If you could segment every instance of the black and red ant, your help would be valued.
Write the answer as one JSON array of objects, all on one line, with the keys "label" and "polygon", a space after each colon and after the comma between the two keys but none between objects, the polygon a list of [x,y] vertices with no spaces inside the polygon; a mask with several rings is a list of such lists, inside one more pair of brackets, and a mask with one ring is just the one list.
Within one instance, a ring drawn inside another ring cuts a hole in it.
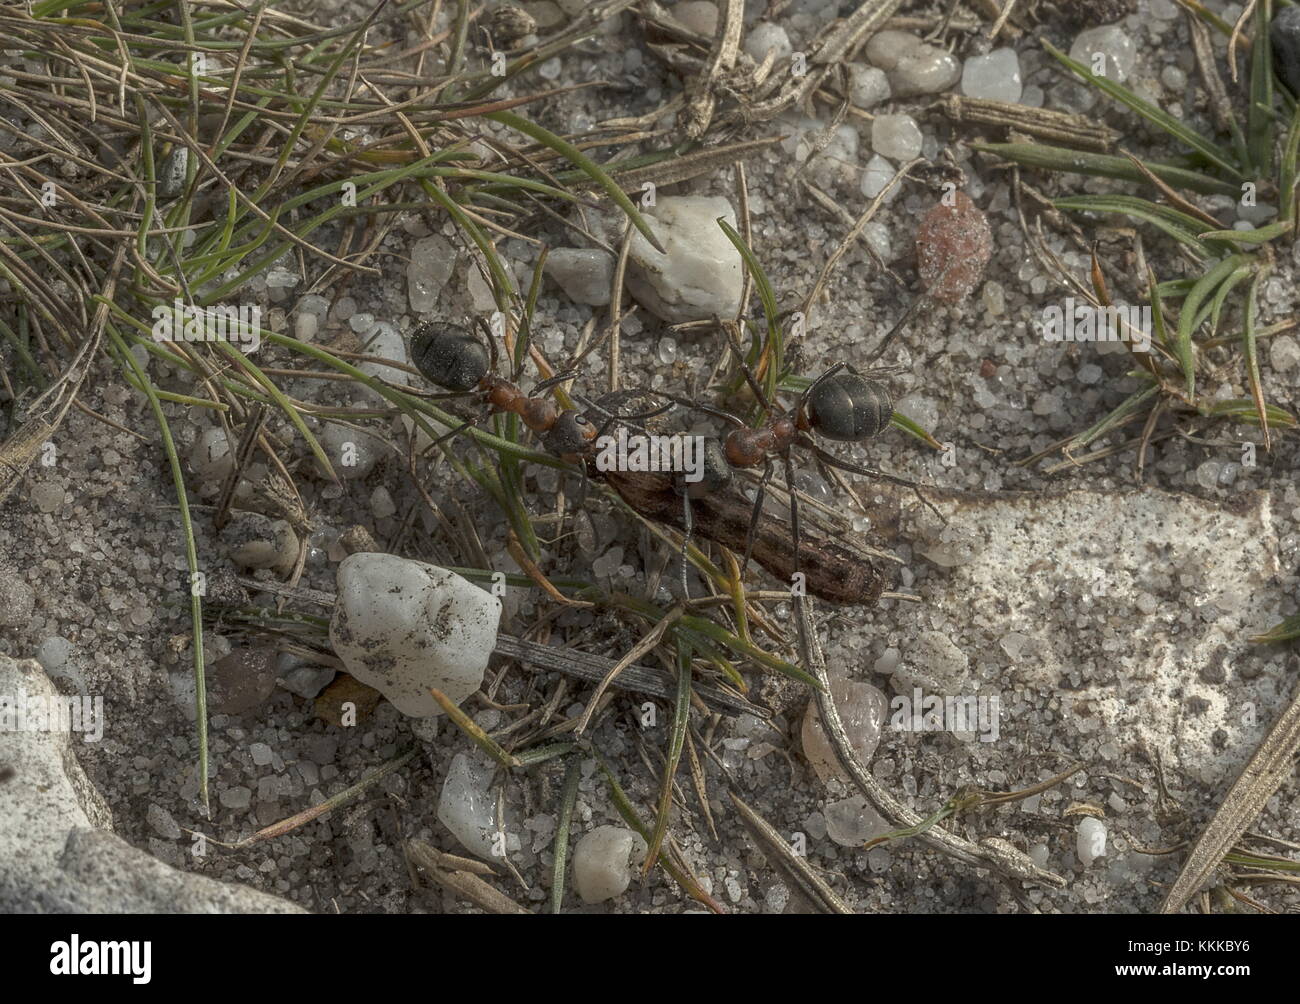
[{"label": "black and red ant", "polygon": [[[411,347],[414,365],[433,383],[453,393],[483,393],[492,409],[515,414],[540,437],[545,450],[608,482],[632,508],[647,517],[683,530],[682,588],[686,597],[685,553],[695,532],[751,558],[786,582],[802,570],[809,591],[836,602],[874,603],[883,588],[883,578],[871,561],[824,535],[802,540],[793,488],[790,535],[762,517],[763,490],[771,471],[770,456],[782,456],[792,489],[793,473],[789,452],[793,444],[811,449],[820,462],[845,470],[909,485],[907,481],[834,458],[809,438],[808,432],[843,441],[860,441],[878,434],[888,425],[893,407],[883,386],[840,364],[826,371],[802,394],[792,416],[775,414],[749,370],[745,375],[771,418],[765,427],[751,430],[728,412],[671,398],[668,406],[627,416],[596,403],[589,405],[588,414],[558,407],[541,393],[573,376],[563,372],[538,385],[531,396],[494,372],[497,352],[489,331],[487,345],[462,326],[428,321],[413,333]],[[590,464],[596,442],[613,423],[645,420],[679,404],[724,417],[740,426],[721,443],[707,438],[697,481],[688,480],[682,473],[616,471],[597,473]],[[753,506],[733,483],[732,469],[765,464],[765,473]],[[469,421],[449,431],[443,438],[454,436],[470,426]],[[599,427],[589,415],[603,419]]]},{"label": "black and red ant", "polygon": [[[819,465],[913,489],[924,504],[929,505],[916,482],[844,460],[821,447],[811,435],[838,442],[864,443],[880,435],[892,424],[893,400],[886,386],[840,361],[821,373],[800,395],[791,411],[777,410],[747,363],[730,325],[717,324],[726,333],[737,364],[766,419],[762,426],[751,427],[730,411],[666,395],[677,404],[715,416],[735,426],[724,439],[723,453],[727,464],[735,469],[763,466],[750,516],[741,574],[747,567],[775,457],[784,464],[790,504],[795,573],[799,571],[802,546],[797,496],[791,452],[795,446],[810,452]],[[868,357],[868,365],[878,358],[928,298],[924,295],[917,297]],[[684,499],[689,533],[691,495]]]}]

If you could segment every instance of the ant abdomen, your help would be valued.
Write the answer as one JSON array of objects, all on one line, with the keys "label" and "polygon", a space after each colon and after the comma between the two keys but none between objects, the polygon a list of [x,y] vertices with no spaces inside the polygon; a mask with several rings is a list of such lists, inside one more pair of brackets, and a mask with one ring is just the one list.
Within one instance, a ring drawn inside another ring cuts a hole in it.
[{"label": "ant abdomen", "polygon": [[889,426],[893,412],[893,402],[888,390],[879,383],[846,368],[812,384],[803,402],[804,417],[811,428],[825,439],[844,442],[859,442],[877,436]]},{"label": "ant abdomen", "polygon": [[465,392],[477,387],[490,370],[489,353],[480,340],[467,330],[457,325],[444,322],[424,322],[414,330],[411,340],[411,355],[414,364],[425,377],[438,386],[453,392]]}]

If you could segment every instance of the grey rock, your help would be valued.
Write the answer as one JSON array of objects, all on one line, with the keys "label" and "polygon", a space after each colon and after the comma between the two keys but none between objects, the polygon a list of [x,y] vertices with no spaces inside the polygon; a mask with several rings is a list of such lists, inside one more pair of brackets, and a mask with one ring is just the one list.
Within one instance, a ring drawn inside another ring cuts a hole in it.
[{"label": "grey rock", "polygon": [[[298,906],[261,892],[173,869],[111,833],[112,813],[75,758],[72,732],[21,730],[0,727],[0,764],[12,769],[14,775],[2,783],[3,809],[0,813],[0,913],[279,913],[302,912]],[[54,699],[59,694],[39,663],[0,655],[0,695],[28,701]],[[150,822],[157,832],[171,829],[156,812]]]}]

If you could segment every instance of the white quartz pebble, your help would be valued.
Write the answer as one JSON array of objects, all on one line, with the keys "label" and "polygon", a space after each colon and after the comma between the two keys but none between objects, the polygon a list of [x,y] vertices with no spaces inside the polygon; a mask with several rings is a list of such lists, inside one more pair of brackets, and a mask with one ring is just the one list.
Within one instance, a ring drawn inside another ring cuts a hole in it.
[{"label": "white quartz pebble", "polygon": [[[882,192],[896,173],[894,166],[884,158],[875,154],[867,164],[863,172],[860,183],[860,191],[866,198],[873,199]],[[902,185],[895,185],[885,199],[886,204],[891,203],[896,199],[902,189]]]},{"label": "white quartz pebble", "polygon": [[621,895],[630,885],[632,874],[632,863],[643,857],[647,850],[646,842],[633,831],[615,825],[604,825],[594,829],[583,837],[576,846],[573,856],[573,885],[579,896],[588,904],[596,904]]},{"label": "white quartz pebble", "polygon": [[860,64],[850,64],[846,67],[848,72],[849,100],[854,106],[865,109],[873,107],[888,99],[891,95],[890,85],[885,71],[877,67]]},{"label": "white quartz pebble", "polygon": [[437,808],[438,818],[466,850],[482,858],[492,858],[495,850],[504,850],[496,833],[495,812],[495,798],[490,789],[493,772],[491,765],[480,762],[463,753],[458,753],[453,759],[443,786]]},{"label": "white quartz pebble", "polygon": [[868,61],[887,73],[894,97],[939,93],[952,87],[961,78],[961,64],[953,55],[943,48],[922,41],[918,36],[902,31],[887,30],[876,33],[868,42],[865,51]]},{"label": "white quartz pebble", "polygon": [[614,258],[605,251],[598,249],[557,248],[550,251],[546,259],[545,273],[557,283],[568,297],[575,302],[593,306],[604,306],[609,304],[615,264]]},{"label": "white quartz pebble", "polygon": [[645,212],[648,222],[667,254],[661,254],[638,232],[633,235],[627,273],[627,285],[634,298],[665,322],[677,323],[710,318],[715,314],[723,318],[734,317],[739,309],[743,277],[741,256],[717,223],[719,216],[735,228],[737,215],[727,200],[723,197],[673,196],[659,198],[656,207]]},{"label": "white quartz pebble", "polygon": [[410,248],[410,261],[406,270],[408,300],[412,311],[416,313],[426,313],[433,310],[442,291],[451,276],[456,260],[456,251],[442,235],[433,235],[415,241]]},{"label": "white quartz pebble", "polygon": [[[852,748],[864,764],[869,764],[879,742],[887,705],[885,695],[877,688],[869,684],[836,677],[831,680],[831,695]],[[804,716],[801,736],[804,753],[814,771],[825,784],[834,777],[848,782],[823,728],[815,699],[810,702]]]},{"label": "white quartz pebble", "polygon": [[190,454],[191,465],[199,479],[204,482],[221,482],[230,475],[234,465],[234,459],[225,430],[218,425],[205,430],[197,439]]},{"label": "white quartz pebble", "polygon": [[1123,30],[1114,24],[1085,30],[1077,36],[1070,50],[1070,57],[1081,63],[1094,75],[1102,75],[1115,82],[1124,82],[1133,73],[1136,62],[1136,50],[1134,40]]},{"label": "white quartz pebble", "polygon": [[766,57],[769,50],[773,51],[776,63],[780,63],[792,54],[793,48],[785,28],[772,22],[760,22],[751,29],[744,43],[744,50],[760,65]]},{"label": "white quartz pebble", "polygon": [[963,66],[962,81],[962,93],[969,97],[1012,103],[1019,102],[1022,95],[1022,77],[1018,56],[1012,48],[1000,48],[985,55],[968,58]]},{"label": "white quartz pebble", "polygon": [[871,143],[873,149],[877,154],[895,161],[908,161],[918,156],[921,152],[923,138],[919,126],[909,114],[882,114],[877,115],[872,125]]},{"label": "white quartz pebble", "polygon": [[1104,823],[1100,820],[1093,817],[1086,817],[1081,819],[1077,827],[1077,855],[1081,863],[1086,867],[1090,866],[1096,859],[1105,855],[1106,851],[1107,831]]},{"label": "white quartz pebble", "polygon": [[342,560],[337,571],[337,600],[330,626],[330,642],[352,676],[378,690],[402,712],[416,718],[443,713],[428,691],[436,687],[458,704],[480,687],[496,638],[502,607],[501,600],[452,572],[426,563],[380,553],[356,553]]}]

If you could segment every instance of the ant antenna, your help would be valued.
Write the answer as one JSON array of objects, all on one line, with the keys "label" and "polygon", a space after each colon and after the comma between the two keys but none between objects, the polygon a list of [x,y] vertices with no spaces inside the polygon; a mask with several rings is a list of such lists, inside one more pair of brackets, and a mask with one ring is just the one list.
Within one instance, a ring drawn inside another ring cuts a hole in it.
[{"label": "ant antenna", "polygon": [[734,332],[731,325],[718,320],[717,323],[727,336],[730,347],[745,378],[755,397],[766,413],[770,413],[772,409],[764,391],[759,384],[755,375],[745,361],[744,353]]}]

